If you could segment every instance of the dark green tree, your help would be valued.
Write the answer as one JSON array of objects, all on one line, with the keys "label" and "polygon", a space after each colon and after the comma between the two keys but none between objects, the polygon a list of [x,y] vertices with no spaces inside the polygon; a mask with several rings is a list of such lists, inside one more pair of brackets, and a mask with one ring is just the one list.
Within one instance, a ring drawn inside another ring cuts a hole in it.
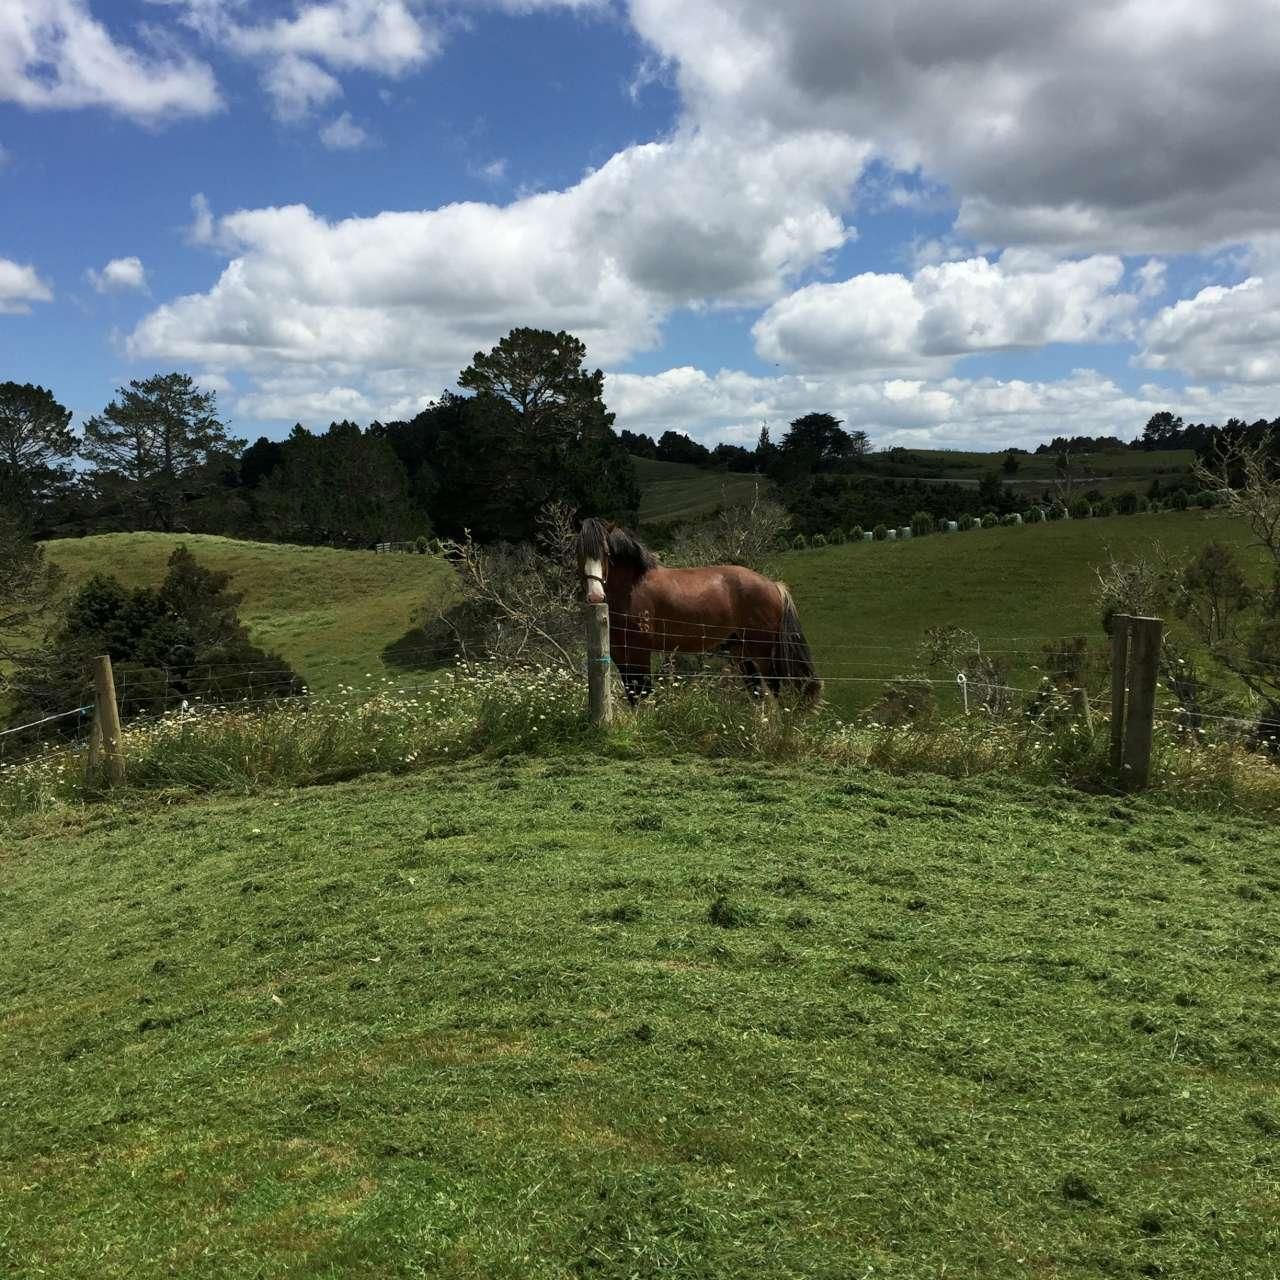
[{"label": "dark green tree", "polygon": [[772,471],[777,461],[777,445],[773,442],[767,425],[762,425],[755,451],[756,470],[767,474]]},{"label": "dark green tree", "polygon": [[162,530],[173,530],[180,519],[183,504],[218,484],[218,461],[239,453],[245,442],[231,438],[216,413],[216,393],[200,391],[189,375],[175,372],[129,383],[102,412],[85,422],[82,455],[98,468],[119,478],[139,515]]},{"label": "dark green tree", "polygon": [[333,424],[319,436],[297,425],[281,447],[280,462],[257,487],[257,505],[264,530],[272,537],[309,544],[360,547],[383,541],[406,540],[428,531],[430,526],[411,508],[408,475],[385,435],[362,432],[356,424],[346,421]]},{"label": "dark green tree", "polygon": [[686,434],[669,429],[662,434],[657,443],[656,456],[659,460],[699,466],[708,465],[711,461],[711,453],[706,447]]},{"label": "dark green tree", "polygon": [[245,489],[255,489],[280,466],[283,459],[284,449],[282,442],[270,440],[261,436],[240,455],[238,480]]},{"label": "dark green tree", "polygon": [[619,437],[625,450],[632,456],[649,459],[657,458],[657,445],[654,439],[646,434],[632,432],[623,428],[619,433]]},{"label": "dark green tree", "polygon": [[1141,439],[1143,448],[1151,450],[1178,447],[1180,434],[1183,430],[1183,420],[1169,411],[1160,411],[1150,417],[1144,428]]},{"label": "dark green tree", "polygon": [[[566,501],[584,513],[633,519],[639,504],[639,489],[631,461],[613,429],[614,416],[603,403],[603,371],[585,372],[585,344],[568,333],[523,328],[513,330],[488,353],[477,353],[471,366],[459,373],[458,385],[476,393],[477,410],[490,429],[506,420],[506,449],[485,458],[496,490],[512,498],[523,512],[536,513],[548,500]],[[532,519],[522,522],[525,537],[533,533]],[[449,471],[443,466],[438,470],[443,484]],[[495,406],[505,405],[506,415]]]},{"label": "dark green tree", "polygon": [[991,469],[980,478],[978,489],[978,505],[982,508],[1002,512],[1007,507],[1007,494],[999,473]]},{"label": "dark green tree", "polygon": [[219,703],[292,695],[301,691],[301,683],[286,661],[254,645],[237,612],[241,597],[230,590],[230,575],[201,567],[184,546],[174,550],[161,585],[130,590],[113,577],[95,574],[70,598],[63,621],[43,651],[24,657],[12,677],[22,716],[63,710],[89,695],[89,659],[96,654],[110,654],[125,717],[152,714],[178,706],[183,700]]},{"label": "dark green tree", "polygon": [[506,400],[517,412],[525,431],[573,439],[582,428],[596,423],[603,414],[603,371],[584,372],[585,344],[568,333],[517,327],[487,353],[477,351],[471,364],[459,374],[458,385],[465,390]]},{"label": "dark green tree", "polygon": [[33,514],[37,507],[68,482],[69,475],[65,463],[77,453],[78,443],[70,427],[71,413],[44,387],[8,381],[0,384],[0,506]]},{"label": "dark green tree", "polygon": [[850,433],[843,430],[840,420],[828,413],[814,413],[793,420],[778,447],[778,468],[785,475],[793,476],[829,469],[836,464],[864,456],[869,444],[865,431]]}]

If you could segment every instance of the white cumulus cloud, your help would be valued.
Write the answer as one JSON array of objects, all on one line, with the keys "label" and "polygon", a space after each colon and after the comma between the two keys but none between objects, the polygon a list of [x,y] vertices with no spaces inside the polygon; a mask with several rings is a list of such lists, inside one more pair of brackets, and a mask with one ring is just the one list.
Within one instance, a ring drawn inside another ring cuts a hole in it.
[{"label": "white cumulus cloud", "polygon": [[939,371],[963,354],[1037,346],[1057,342],[1100,342],[1123,336],[1138,299],[1117,290],[1125,271],[1120,258],[1099,255],[1076,261],[1054,261],[1026,251],[1008,251],[995,262],[982,257],[921,267],[911,279],[897,273],[865,273],[842,282],[812,284],[772,304],[752,329],[760,356],[803,369],[892,372]]},{"label": "white cumulus cloud", "polygon": [[334,98],[342,95],[342,86],[336,78],[311,60],[290,53],[268,65],[262,75],[262,85],[271,100],[273,112],[279,120],[287,123],[301,120],[311,115],[315,109]]},{"label": "white cumulus cloud", "polygon": [[1083,251],[1153,252],[1195,249],[1274,230],[1280,201],[1280,102],[1280,7],[1270,0],[1208,4],[1192,0],[1083,0],[1067,6],[1002,0],[957,5],[948,0],[787,0],[630,0],[630,14],[640,34],[673,66],[688,113],[706,127],[737,129],[746,121],[784,133],[823,126],[872,145],[893,164],[947,184],[960,204],[959,229],[972,240],[994,244],[1035,243]]},{"label": "white cumulus cloud", "polygon": [[21,264],[0,256],[0,314],[25,314],[29,312],[31,303],[52,301],[53,295],[51,288],[42,280],[33,266]]},{"label": "white cumulus cloud", "polygon": [[142,50],[122,42],[92,12],[86,0],[4,0],[0,5],[0,99],[31,109],[101,107],[141,121],[159,123],[177,116],[204,116],[219,110],[222,104],[213,72],[207,65],[168,47],[161,52]]},{"label": "white cumulus cloud", "polygon": [[319,130],[319,137],[324,146],[333,150],[348,150],[357,149],[367,144],[370,140],[367,131],[353,120],[349,112],[344,112]]},{"label": "white cumulus cloud", "polygon": [[722,439],[753,444],[763,423],[769,425],[776,441],[792,420],[814,410],[834,413],[849,428],[867,430],[877,447],[902,446],[994,449],[1011,445],[1028,446],[1057,434],[1113,434],[1132,439],[1157,409],[1182,407],[1152,389],[1134,395],[1095,371],[1079,370],[1060,380],[876,378],[855,374],[813,373],[763,377],[730,369],[711,374],[686,366],[651,375],[616,373],[606,376],[606,397],[620,428],[656,433],[676,422],[709,443]]},{"label": "white cumulus cloud", "polygon": [[743,149],[692,133],[623,151],[568,190],[529,196],[505,205],[474,202],[330,222],[304,206],[242,210],[218,219],[197,199],[195,236],[229,257],[220,278],[207,291],[172,300],[144,317],[128,341],[133,354],[252,370],[263,379],[306,366],[317,370],[315,383],[367,386],[374,370],[419,370],[419,387],[437,393],[476,352],[519,323],[569,329],[587,341],[593,360],[608,365],[656,343],[661,322],[674,306],[725,301],[755,303],[777,298],[792,278],[840,246],[850,233],[837,212],[859,174],[862,151],[827,135],[802,136]]},{"label": "white cumulus cloud", "polygon": [[95,290],[100,293],[121,292],[133,290],[145,291],[147,287],[146,271],[140,259],[136,255],[110,260],[100,271],[91,268],[86,271],[86,278]]}]

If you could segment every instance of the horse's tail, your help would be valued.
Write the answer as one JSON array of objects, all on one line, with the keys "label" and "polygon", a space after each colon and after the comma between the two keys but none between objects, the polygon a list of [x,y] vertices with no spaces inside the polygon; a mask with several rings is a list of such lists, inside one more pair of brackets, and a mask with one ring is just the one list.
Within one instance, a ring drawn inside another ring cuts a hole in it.
[{"label": "horse's tail", "polygon": [[802,701],[813,703],[821,699],[823,684],[815,669],[810,648],[802,630],[794,602],[788,589],[783,583],[777,583],[782,605],[779,633],[772,650],[772,664],[775,675],[795,689]]}]

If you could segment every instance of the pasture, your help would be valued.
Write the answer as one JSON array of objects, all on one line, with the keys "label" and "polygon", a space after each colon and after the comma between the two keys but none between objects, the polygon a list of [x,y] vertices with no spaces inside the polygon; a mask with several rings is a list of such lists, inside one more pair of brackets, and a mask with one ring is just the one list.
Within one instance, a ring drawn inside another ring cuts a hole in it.
[{"label": "pasture", "polygon": [[11,1274],[59,1277],[207,1276],[710,1277],[1165,1276],[1270,1280],[1280,1242],[1280,1062],[1279,849],[1265,820],[1179,811],[1150,798],[1119,801],[997,776],[965,782],[744,761],[614,760],[574,754],[453,766],[408,777],[166,806],[107,806],[23,821],[1,835],[4,1151],[0,1161],[0,1262]]},{"label": "pasture", "polygon": [[[1175,561],[1189,558],[1211,539],[1247,549],[1251,538],[1245,526],[1216,514],[1191,511],[1084,520],[1066,520],[1016,528],[997,527],[891,543],[851,544],[786,553],[778,557],[777,571],[792,589],[821,674],[828,680],[826,696],[835,707],[851,712],[874,702],[885,680],[916,669],[916,650],[927,627],[952,624],[971,630],[993,651],[1006,650],[1021,684],[1035,683],[1030,667],[1041,662],[1040,640],[1081,635],[1097,648],[1106,645],[1095,597],[1095,569],[1112,554],[1121,558],[1148,551],[1157,540]],[[1255,549],[1245,556],[1262,574],[1264,559]]]},{"label": "pasture", "polygon": [[50,559],[65,571],[70,588],[97,572],[113,575],[130,587],[155,585],[163,578],[167,560],[177,546],[185,544],[204,566],[232,574],[232,589],[245,595],[239,614],[258,645],[280,653],[317,690],[330,691],[342,684],[366,684],[391,672],[382,652],[413,630],[414,615],[428,600],[453,589],[449,568],[433,556],[391,555],[317,547],[250,542],[209,535],[134,532],[54,541],[44,544]]},{"label": "pasture", "polygon": [[[1093,598],[1095,568],[1112,552],[1121,556],[1145,550],[1157,540],[1177,559],[1191,555],[1212,538],[1246,548],[1250,537],[1244,527],[1217,514],[1193,510],[931,536],[899,543],[853,544],[779,554],[774,569],[791,586],[832,706],[850,713],[875,701],[884,681],[916,668],[915,653],[926,628],[946,623],[966,627],[987,641],[1011,638],[1022,684],[1040,656],[1037,639],[1085,634],[1097,645],[1104,641]],[[232,573],[233,588],[246,596],[240,613],[256,643],[283,654],[315,690],[329,692],[341,685],[369,686],[386,676],[401,677],[422,642],[413,620],[426,602],[454,589],[449,568],[436,558],[245,542],[203,535],[128,533],[46,543],[50,557],[75,585],[96,571],[114,574],[131,586],[157,582],[174,547],[185,543],[203,564]]]},{"label": "pasture", "polygon": [[[1081,490],[1098,489],[1112,496],[1130,489],[1143,494],[1154,479],[1166,484],[1186,474],[1194,461],[1194,451],[1189,449],[1150,451],[1123,449],[1072,453],[1072,460]],[[1019,455],[1019,469],[1011,475],[1002,470],[1003,454],[954,450],[911,449],[908,454],[923,465],[915,472],[917,478],[948,481],[975,487],[985,473],[996,471],[1006,485],[1016,490],[1035,492],[1052,487],[1056,474],[1056,456],[1052,453]]]},{"label": "pasture", "polygon": [[709,470],[687,464],[632,457],[642,494],[639,515],[641,524],[668,524],[710,514],[720,507],[748,501],[756,483],[768,487],[769,481],[750,474]]}]

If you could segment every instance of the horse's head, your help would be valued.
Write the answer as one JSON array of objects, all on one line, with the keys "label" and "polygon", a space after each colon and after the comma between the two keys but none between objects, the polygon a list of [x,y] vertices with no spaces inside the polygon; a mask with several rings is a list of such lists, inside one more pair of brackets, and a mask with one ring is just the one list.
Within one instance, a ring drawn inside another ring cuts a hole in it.
[{"label": "horse's head", "polygon": [[604,586],[608,576],[609,566],[609,537],[612,526],[599,518],[589,518],[584,520],[577,539],[577,555],[579,570],[583,577],[588,604],[600,604],[605,602]]}]

